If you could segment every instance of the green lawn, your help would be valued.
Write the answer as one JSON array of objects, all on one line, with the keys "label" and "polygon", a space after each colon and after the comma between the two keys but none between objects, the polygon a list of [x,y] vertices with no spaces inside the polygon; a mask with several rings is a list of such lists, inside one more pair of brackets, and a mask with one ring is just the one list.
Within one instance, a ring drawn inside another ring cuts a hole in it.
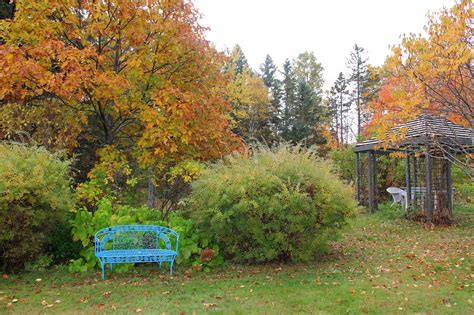
[{"label": "green lawn", "polygon": [[238,314],[257,313],[320,313],[339,314],[343,313],[396,314],[416,313],[431,314],[474,314],[474,269],[474,208],[458,208],[456,212],[457,223],[451,227],[435,227],[414,223],[398,218],[398,214],[393,211],[386,210],[373,215],[360,215],[352,220],[342,239],[333,246],[333,252],[322,261],[302,265],[231,266],[208,273],[195,272],[188,276],[178,267],[174,276],[170,277],[158,271],[157,265],[141,266],[130,272],[120,274],[108,272],[109,281],[101,282],[99,272],[80,275],[72,275],[60,269],[43,273],[27,274],[0,280],[0,312],[25,313],[102,313],[107,312],[128,313],[164,313],[177,314],[181,312],[188,314],[210,312]]}]

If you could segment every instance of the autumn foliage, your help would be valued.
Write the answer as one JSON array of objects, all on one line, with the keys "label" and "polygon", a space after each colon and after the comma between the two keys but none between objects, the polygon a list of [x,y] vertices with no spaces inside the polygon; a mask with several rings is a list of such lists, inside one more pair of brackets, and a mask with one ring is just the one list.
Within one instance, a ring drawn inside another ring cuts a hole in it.
[{"label": "autumn foliage", "polygon": [[370,103],[368,108],[373,118],[367,129],[381,137],[389,136],[386,132],[393,126],[411,119],[426,110],[438,115],[442,115],[453,121],[473,128],[473,114],[474,80],[472,74],[472,63],[474,55],[472,48],[472,25],[473,13],[471,1],[463,0],[450,9],[444,9],[437,13],[428,15],[428,22],[425,28],[426,36],[412,34],[403,36],[401,43],[392,47],[392,53],[387,59],[383,67],[379,69],[379,75],[383,78],[378,98]]},{"label": "autumn foliage", "polygon": [[96,1],[47,0],[33,1],[18,0],[16,4],[15,20],[0,20],[0,31],[0,136],[4,139],[22,140],[23,135],[53,150],[62,149],[92,157],[92,165],[98,148],[109,147],[124,152],[144,167],[160,163],[164,165],[187,159],[207,159],[221,156],[239,147],[240,142],[231,132],[228,125],[229,106],[224,98],[228,78],[222,72],[223,57],[204,38],[204,28],[198,23],[199,15],[192,3],[183,0],[147,1],[118,0]]}]

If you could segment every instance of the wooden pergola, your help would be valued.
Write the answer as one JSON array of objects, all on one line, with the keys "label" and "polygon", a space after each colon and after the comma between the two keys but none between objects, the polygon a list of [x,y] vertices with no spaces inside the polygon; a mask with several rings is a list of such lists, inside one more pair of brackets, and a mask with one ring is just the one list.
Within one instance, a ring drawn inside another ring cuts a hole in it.
[{"label": "wooden pergola", "polygon": [[[430,221],[436,220],[451,221],[452,217],[452,192],[451,169],[453,160],[460,155],[474,152],[474,132],[472,128],[468,128],[454,123],[441,116],[436,116],[424,113],[411,121],[392,128],[390,132],[404,135],[399,143],[383,143],[375,139],[371,139],[356,144],[354,148],[356,164],[356,184],[357,198],[360,203],[366,204],[371,212],[376,210],[380,192],[377,191],[377,156],[389,154],[395,152],[402,152],[405,157],[405,177],[406,187],[402,187],[407,193],[409,208],[413,210],[421,209]],[[361,160],[367,153],[367,173],[361,166]],[[367,193],[363,197],[362,188],[363,183],[367,185]]]}]

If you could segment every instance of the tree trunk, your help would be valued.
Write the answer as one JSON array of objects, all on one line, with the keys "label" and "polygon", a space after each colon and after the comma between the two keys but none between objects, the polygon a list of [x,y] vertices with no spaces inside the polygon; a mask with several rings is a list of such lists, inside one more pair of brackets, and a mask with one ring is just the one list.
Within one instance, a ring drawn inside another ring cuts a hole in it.
[{"label": "tree trunk", "polygon": [[147,205],[149,209],[153,208],[154,194],[154,187],[152,177],[153,179],[153,167],[150,167],[149,169],[148,188],[148,196]]}]

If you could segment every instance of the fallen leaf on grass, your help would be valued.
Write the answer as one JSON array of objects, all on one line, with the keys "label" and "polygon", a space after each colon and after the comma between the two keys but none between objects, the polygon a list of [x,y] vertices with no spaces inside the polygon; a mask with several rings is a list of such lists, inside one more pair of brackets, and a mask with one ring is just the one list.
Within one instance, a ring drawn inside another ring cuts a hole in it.
[{"label": "fallen leaf on grass", "polygon": [[190,276],[191,278],[192,273],[192,269],[191,268],[189,269],[184,272],[184,276],[189,278]]},{"label": "fallen leaf on grass", "polygon": [[49,304],[48,303],[46,300],[42,300],[41,303],[44,307],[45,306]]},{"label": "fallen leaf on grass", "polygon": [[165,291],[161,293],[164,295],[166,295],[172,293],[169,291]]},{"label": "fallen leaf on grass", "polygon": [[96,307],[100,310],[102,310],[105,306],[105,304],[101,303],[99,304],[97,304]]},{"label": "fallen leaf on grass", "polygon": [[7,274],[3,274],[2,278],[3,276],[3,279],[9,279],[9,276]]},{"label": "fallen leaf on grass", "polygon": [[143,311],[140,309],[136,309],[136,311],[134,312],[139,313]]},{"label": "fallen leaf on grass", "polygon": [[108,291],[106,292],[105,292],[102,294],[104,298],[109,298],[111,293],[112,292]]},{"label": "fallen leaf on grass", "polygon": [[217,304],[215,303],[203,303],[203,305],[206,309],[209,308],[217,307]]},{"label": "fallen leaf on grass", "polygon": [[80,302],[84,303],[88,302],[88,298],[86,297],[81,297],[80,300]]}]

